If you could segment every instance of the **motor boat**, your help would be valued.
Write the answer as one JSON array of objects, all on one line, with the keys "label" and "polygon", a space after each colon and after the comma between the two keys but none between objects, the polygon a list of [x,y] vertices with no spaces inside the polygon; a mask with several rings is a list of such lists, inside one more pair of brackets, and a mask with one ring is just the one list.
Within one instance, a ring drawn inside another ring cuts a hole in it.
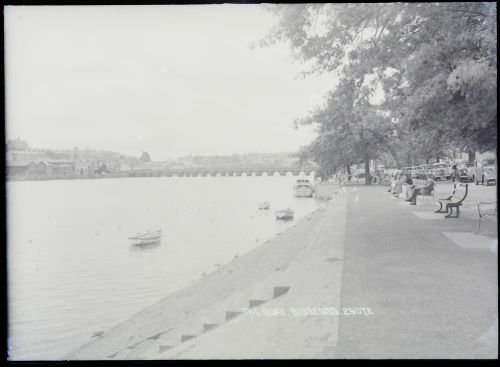
[{"label": "motor boat", "polygon": [[306,179],[298,179],[294,185],[294,195],[297,197],[312,197],[314,192],[314,188],[310,181]]}]

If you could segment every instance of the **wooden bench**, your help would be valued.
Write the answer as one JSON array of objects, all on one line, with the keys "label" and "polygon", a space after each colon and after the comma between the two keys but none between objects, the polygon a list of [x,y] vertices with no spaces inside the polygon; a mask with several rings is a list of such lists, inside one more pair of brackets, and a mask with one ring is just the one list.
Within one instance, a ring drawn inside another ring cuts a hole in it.
[{"label": "wooden bench", "polygon": [[497,201],[492,201],[494,202],[480,202],[478,205],[479,219],[478,228],[476,233],[479,233],[482,218],[492,221],[496,223],[497,221]]},{"label": "wooden bench", "polygon": [[[468,192],[468,184],[459,183],[455,183],[452,194],[446,198],[438,199],[440,207],[435,213],[450,213],[444,217],[446,218],[458,218],[460,213],[460,207],[467,196]],[[452,216],[453,212],[453,208],[456,208],[456,215]],[[445,211],[443,211],[443,205],[445,205]]]}]

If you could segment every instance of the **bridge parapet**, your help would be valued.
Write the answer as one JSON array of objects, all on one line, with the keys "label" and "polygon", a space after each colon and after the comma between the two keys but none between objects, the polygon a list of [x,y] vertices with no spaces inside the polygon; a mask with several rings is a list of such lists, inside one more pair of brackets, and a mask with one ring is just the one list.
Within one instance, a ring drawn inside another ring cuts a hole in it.
[{"label": "bridge parapet", "polygon": [[308,176],[312,173],[317,171],[317,168],[312,167],[304,168],[273,167],[267,168],[256,168],[236,168],[232,169],[228,168],[214,169],[197,168],[150,170],[146,170],[146,169],[121,172],[120,177],[127,177],[199,177],[232,176],[238,177],[255,175],[256,176],[273,176],[277,174],[281,176],[285,176],[289,174],[296,176],[303,175]]}]

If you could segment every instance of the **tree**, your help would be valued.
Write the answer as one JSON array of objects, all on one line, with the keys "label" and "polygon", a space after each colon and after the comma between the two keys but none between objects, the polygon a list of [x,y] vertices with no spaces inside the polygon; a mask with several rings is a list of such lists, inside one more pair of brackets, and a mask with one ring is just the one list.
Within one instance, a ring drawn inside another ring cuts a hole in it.
[{"label": "tree", "polygon": [[363,162],[365,166],[365,183],[370,185],[371,181],[369,166],[370,160],[376,158],[383,152],[391,149],[390,143],[394,128],[390,122],[381,112],[378,108],[369,102],[370,88],[356,88],[356,80],[344,78],[336,89],[329,94],[325,107],[318,108],[307,117],[298,121],[301,124],[317,124],[319,134],[316,140],[311,144],[310,149],[311,154],[328,175],[343,167],[348,167],[355,163]]},{"label": "tree", "polygon": [[141,157],[139,159],[144,162],[150,162],[151,160],[149,153],[143,151]]},{"label": "tree", "polygon": [[[340,144],[342,136],[351,143],[367,144],[362,151],[352,152],[357,160],[357,154],[372,156],[384,153],[384,144],[391,142],[387,148],[394,157],[401,156],[401,150],[393,147],[406,148],[408,154],[420,157],[441,156],[447,149],[482,150],[496,149],[497,119],[496,96],[496,3],[384,3],[380,4],[305,4],[270,6],[270,10],[279,15],[279,21],[264,41],[263,46],[282,41],[287,42],[295,58],[312,63],[309,73],[335,72],[340,79],[336,96],[339,100],[329,99],[324,108],[320,108],[304,119],[306,123],[316,122],[320,127],[318,132],[325,137],[313,143],[315,150],[326,149],[321,156],[325,157],[332,153],[330,144]],[[383,89],[383,102],[377,107],[368,102],[378,88]],[[345,131],[331,128],[347,124],[352,133],[346,135]],[[388,134],[388,121],[394,125],[395,135]],[[340,100],[346,92],[351,100]],[[384,119],[381,111],[389,112]]]}]

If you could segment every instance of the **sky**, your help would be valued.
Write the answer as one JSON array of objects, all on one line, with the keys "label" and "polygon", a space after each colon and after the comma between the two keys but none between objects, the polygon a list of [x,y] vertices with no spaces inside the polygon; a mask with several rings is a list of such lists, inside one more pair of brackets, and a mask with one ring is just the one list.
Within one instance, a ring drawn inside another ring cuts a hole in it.
[{"label": "sky", "polygon": [[312,127],[294,128],[293,119],[306,115],[332,86],[336,80],[331,75],[302,78],[298,74],[308,67],[293,60],[286,45],[251,48],[251,44],[263,38],[278,19],[259,4],[243,5],[234,4],[210,5],[119,6],[75,6],[5,7],[6,134],[8,139],[20,138],[27,140],[31,147],[69,149],[76,147],[108,150],[139,157],[142,151],[149,152],[153,160],[165,160],[187,155],[220,155],[255,152],[292,152],[311,142],[315,135]]}]

